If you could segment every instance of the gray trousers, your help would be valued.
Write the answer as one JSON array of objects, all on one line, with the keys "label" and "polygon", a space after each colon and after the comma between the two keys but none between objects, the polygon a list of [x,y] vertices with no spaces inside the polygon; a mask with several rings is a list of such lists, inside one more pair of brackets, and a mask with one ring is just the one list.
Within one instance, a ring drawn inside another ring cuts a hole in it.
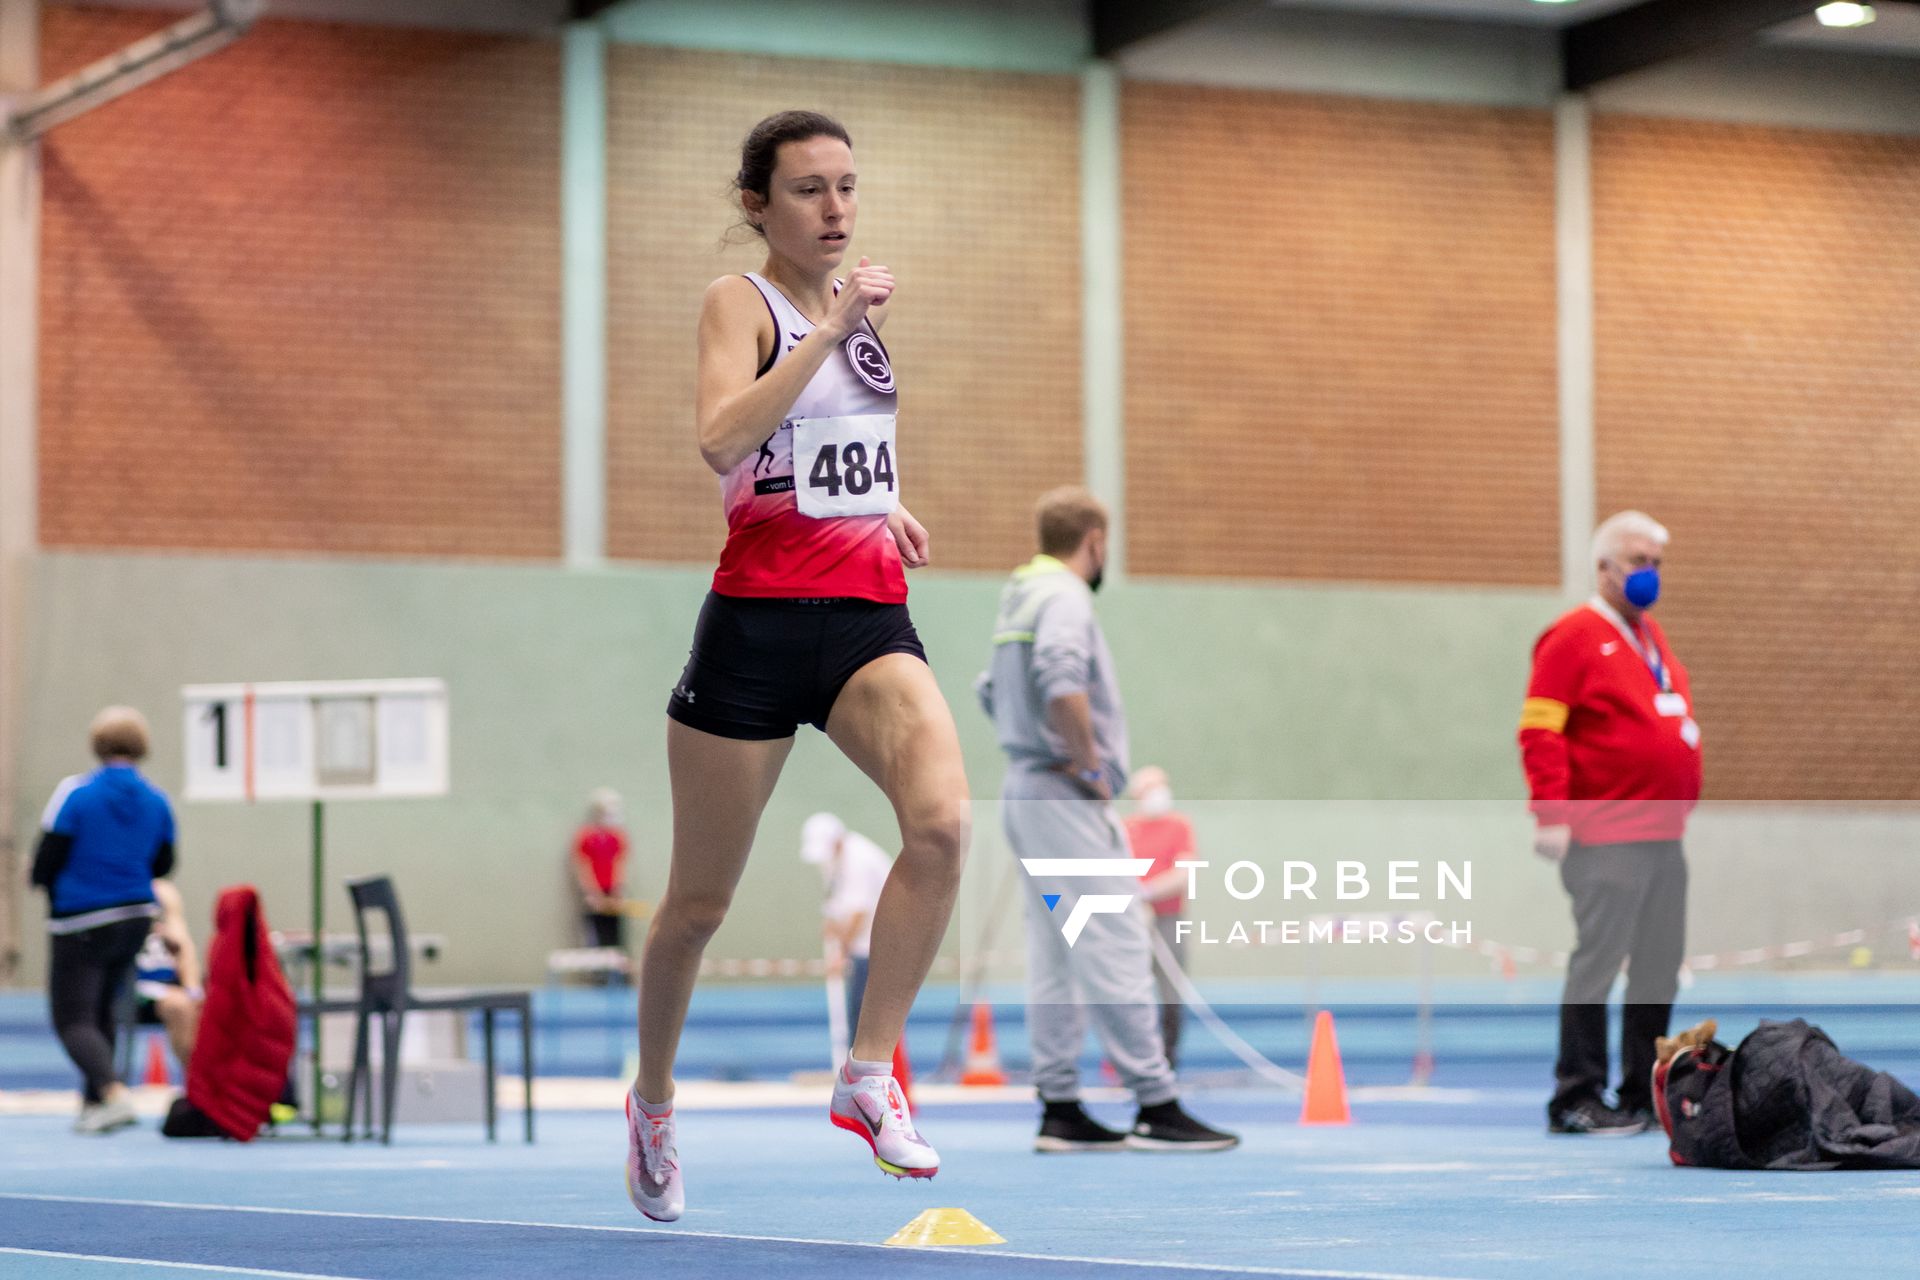
[{"label": "gray trousers", "polygon": [[[1121,1081],[1144,1107],[1175,1098],[1174,1076],[1162,1044],[1148,924],[1136,910],[1092,915],[1071,947],[1062,930],[1080,896],[1091,894],[1139,894],[1137,877],[1032,877],[1022,868],[1026,894],[1028,982],[1027,1022],[1035,1088],[1042,1102],[1073,1101],[1079,1097],[1078,1059],[1090,1020]],[[1061,774],[1015,769],[1008,774],[1001,801],[1003,828],[1017,858],[1123,858],[1131,855],[1125,832],[1108,805],[1090,799]],[[1060,894],[1051,911],[1041,895]]]},{"label": "gray trousers", "polygon": [[[1179,1043],[1183,1020],[1183,1002],[1170,976],[1158,960],[1156,950],[1155,967],[1156,987],[1160,1002],[1159,1018],[1165,1052],[1171,1066],[1177,1071]],[[1178,926],[1183,918],[1180,914],[1156,914],[1153,918],[1155,929],[1183,971],[1186,965],[1188,940],[1179,936]]]},{"label": "gray trousers", "polygon": [[1656,1038],[1666,1034],[1684,955],[1688,875],[1682,847],[1678,840],[1573,847],[1560,865],[1561,880],[1571,898],[1578,939],[1569,961],[1560,1019],[1560,1042],[1550,1114],[1602,1096],[1607,1076],[1607,998],[1624,961],[1629,967],[1622,1015],[1620,1105],[1629,1111],[1650,1107]]}]

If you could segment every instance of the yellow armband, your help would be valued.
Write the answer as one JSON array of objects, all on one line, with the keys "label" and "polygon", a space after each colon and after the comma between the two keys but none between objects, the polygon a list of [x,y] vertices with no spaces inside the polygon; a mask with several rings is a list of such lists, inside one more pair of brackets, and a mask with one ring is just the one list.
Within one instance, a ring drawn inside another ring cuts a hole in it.
[{"label": "yellow armband", "polygon": [[1567,704],[1549,698],[1529,697],[1524,702],[1519,722],[1519,730],[1541,729],[1554,733],[1563,733],[1571,710]]}]

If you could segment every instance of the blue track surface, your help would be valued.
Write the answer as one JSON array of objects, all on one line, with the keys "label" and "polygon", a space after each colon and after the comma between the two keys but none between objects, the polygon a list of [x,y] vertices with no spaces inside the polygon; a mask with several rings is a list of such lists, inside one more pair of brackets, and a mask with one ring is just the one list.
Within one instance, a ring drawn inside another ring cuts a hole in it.
[{"label": "blue track surface", "polygon": [[[1920,973],[1902,972],[1712,975],[1684,994],[1674,1016],[1676,1027],[1715,1015],[1725,1038],[1737,1039],[1763,1018],[1805,1017],[1828,1031],[1847,1054],[1896,1073],[1920,1061]],[[1361,1083],[1403,1083],[1409,1078],[1420,1037],[1409,983],[1323,982],[1312,992],[1297,983],[1205,983],[1207,996],[1234,1030],[1278,1063],[1298,1068],[1310,1045],[1312,994],[1336,1010],[1349,1078]],[[814,984],[703,985],[696,993],[677,1066],[687,1078],[784,1079],[797,1071],[828,1069],[823,992]],[[1555,978],[1442,983],[1432,1010],[1431,1039],[1439,1084],[1467,1087],[1538,1085],[1545,1080],[1557,1035],[1559,987]],[[536,1070],[542,1075],[621,1075],[634,1041],[633,993],[628,988],[552,988],[536,991]],[[0,992],[0,1088],[74,1088],[78,1077],[49,1030],[43,992]],[[960,992],[951,983],[925,987],[912,1012],[908,1037],[917,1069],[929,1072],[941,1059]],[[979,993],[994,1006],[1001,1058],[1017,1074],[1028,1064],[1021,990],[1007,985]],[[1191,1024],[1182,1065],[1200,1076],[1236,1070],[1242,1065],[1200,1027]],[[511,1062],[518,1046],[510,1029],[501,1040]],[[478,1035],[469,1037],[469,1051],[478,1054]]]},{"label": "blue track surface", "polygon": [[[1433,1280],[1599,1280],[1701,1269],[1750,1276],[1913,1277],[1920,1266],[1920,1173],[1771,1175],[1673,1169],[1658,1136],[1610,1141],[1548,1138],[1541,1126],[1555,1033],[1553,984],[1526,981],[1457,992],[1434,1009],[1435,1089],[1422,1100],[1357,1101],[1351,1129],[1300,1129],[1296,1101],[1239,1088],[1199,1094],[1193,1109],[1246,1135],[1242,1150],[1221,1155],[1034,1156],[1031,1105],[930,1105],[921,1122],[945,1159],[934,1184],[897,1184],[877,1173],[860,1144],[810,1110],[685,1112],[680,1137],[691,1202],[683,1223],[655,1228],[628,1206],[620,1173],[625,1134],[617,1111],[543,1114],[538,1146],[484,1144],[477,1125],[402,1126],[392,1148],[278,1137],[248,1145],[162,1142],[150,1127],[100,1140],[74,1136],[66,1118],[0,1118],[0,1276],[272,1275],[373,1280],[611,1275],[837,1280],[864,1266],[907,1277],[1263,1275],[1424,1277]],[[1702,981],[1675,1015],[1679,1026],[1711,1012],[1732,1042],[1763,1017],[1805,1015],[1827,1027],[1845,1052],[1911,1080],[1920,1079],[1920,1020],[1910,974]],[[826,1066],[819,992],[806,986],[707,987],[697,995],[680,1065],[683,1078],[781,1075]],[[576,989],[542,996],[541,1071],[612,1075],[632,1038],[631,992]],[[1349,1080],[1361,1085],[1406,1081],[1417,1036],[1413,1007],[1390,992],[1351,992],[1336,1007]],[[0,1087],[72,1085],[37,993],[0,994]],[[1214,990],[1228,1022],[1277,1061],[1298,1068],[1308,1040],[1298,992]],[[880,1243],[925,1207],[964,1207],[1008,1238],[1005,1245],[966,1251],[882,1250]],[[909,1031],[923,1073],[937,1061],[957,992],[929,987]],[[1190,1079],[1223,1081],[1238,1064],[1197,1027],[1182,1054]],[[1016,1072],[1026,1058],[1018,991],[994,991],[1003,1056]]]},{"label": "blue track surface", "polygon": [[[1537,1089],[1443,1102],[1359,1102],[1351,1129],[1303,1129],[1289,1122],[1297,1103],[1244,1092],[1196,1097],[1195,1111],[1244,1131],[1245,1147],[1224,1155],[1033,1156],[1029,1106],[928,1107],[921,1123],[943,1152],[944,1170],[934,1184],[896,1184],[877,1173],[856,1141],[828,1127],[817,1111],[687,1112],[680,1137],[691,1202],[683,1223],[653,1228],[628,1207],[619,1174],[624,1138],[618,1113],[544,1115],[539,1146],[486,1145],[468,1124],[403,1129],[391,1148],[283,1138],[239,1145],[165,1143],[147,1129],[94,1140],[71,1135],[63,1119],[0,1120],[0,1275],[79,1277],[157,1274],[134,1260],[376,1280],[433,1280],[599,1274],[837,1280],[870,1265],[899,1276],[1170,1276],[1183,1274],[1341,1275],[1590,1280],[1700,1269],[1745,1276],[1912,1276],[1920,1250],[1920,1173],[1769,1175],[1673,1169],[1657,1136],[1611,1141],[1549,1138],[1540,1130]],[[873,1247],[925,1207],[963,1206],[1007,1238],[1008,1244],[975,1250],[909,1251]]]}]

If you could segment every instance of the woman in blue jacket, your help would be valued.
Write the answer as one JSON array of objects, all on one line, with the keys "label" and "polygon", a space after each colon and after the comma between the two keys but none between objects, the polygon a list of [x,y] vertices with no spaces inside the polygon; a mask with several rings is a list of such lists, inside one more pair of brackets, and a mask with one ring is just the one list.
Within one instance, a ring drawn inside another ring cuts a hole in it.
[{"label": "woman in blue jacket", "polygon": [[66,1051],[84,1075],[84,1105],[76,1130],[83,1133],[107,1133],[135,1122],[131,1094],[113,1069],[114,1003],[158,911],[151,881],[170,873],[174,860],[175,823],[167,797],[140,774],[136,764],[147,755],[149,736],[146,719],[133,708],[115,706],[101,711],[90,726],[91,745],[101,767],[61,781],[45,810],[32,872],[33,883],[48,890],[50,949],[49,986],[51,1019]]}]

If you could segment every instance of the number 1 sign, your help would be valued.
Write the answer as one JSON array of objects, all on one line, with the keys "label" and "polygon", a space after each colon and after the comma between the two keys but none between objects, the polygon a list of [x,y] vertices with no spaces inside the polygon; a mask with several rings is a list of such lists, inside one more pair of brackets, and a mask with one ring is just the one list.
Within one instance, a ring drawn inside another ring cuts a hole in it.
[{"label": "number 1 sign", "polygon": [[186,760],[185,799],[198,801],[306,800],[444,795],[448,788],[448,720],[446,684],[438,679],[199,685],[184,687]]}]

